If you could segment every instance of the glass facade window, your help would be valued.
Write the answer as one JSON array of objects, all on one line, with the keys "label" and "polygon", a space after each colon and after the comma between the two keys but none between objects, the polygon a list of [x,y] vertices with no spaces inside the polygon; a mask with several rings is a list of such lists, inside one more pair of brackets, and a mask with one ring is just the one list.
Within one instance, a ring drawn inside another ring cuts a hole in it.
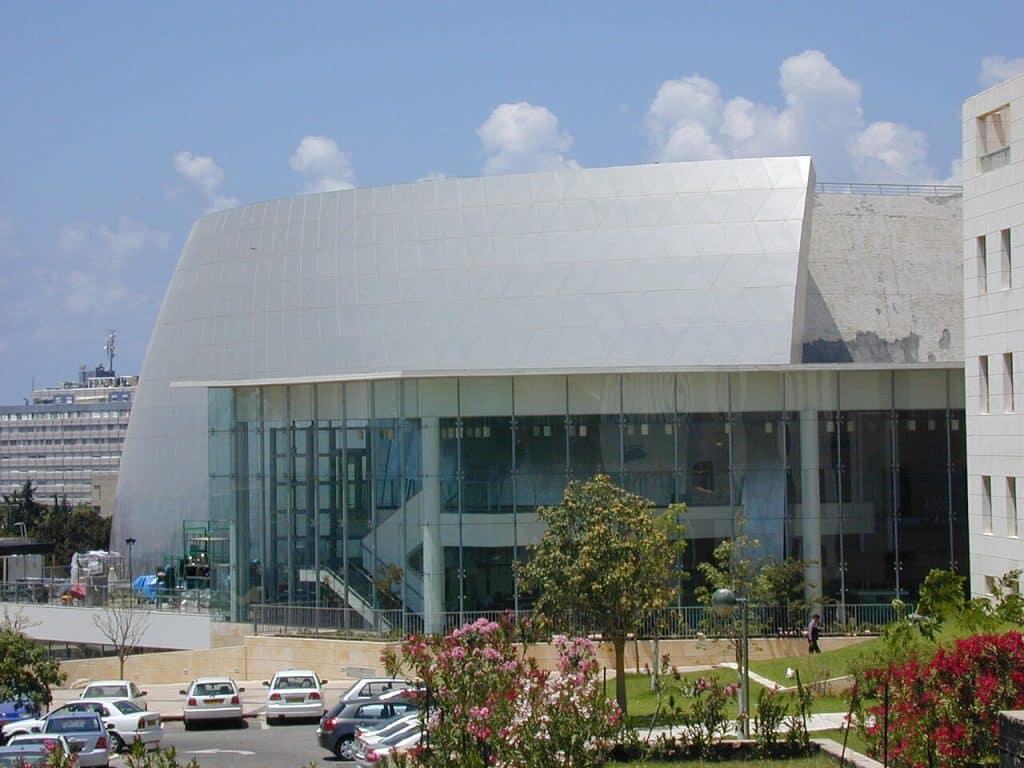
[{"label": "glass facade window", "polygon": [[811,558],[823,597],[844,602],[887,602],[896,594],[912,595],[930,567],[966,567],[966,484],[962,389],[950,383],[959,372],[859,370],[463,378],[365,381],[210,390],[210,525],[230,533],[230,575],[212,586],[235,618],[245,618],[248,604],[261,602],[345,607],[353,627],[378,623],[385,614],[390,625],[440,630],[450,614],[529,608],[530,596],[518,594],[514,566],[543,533],[535,510],[560,502],[567,482],[602,472],[661,507],[686,502],[687,570],[710,556],[715,544],[740,530],[760,540],[764,556]]}]

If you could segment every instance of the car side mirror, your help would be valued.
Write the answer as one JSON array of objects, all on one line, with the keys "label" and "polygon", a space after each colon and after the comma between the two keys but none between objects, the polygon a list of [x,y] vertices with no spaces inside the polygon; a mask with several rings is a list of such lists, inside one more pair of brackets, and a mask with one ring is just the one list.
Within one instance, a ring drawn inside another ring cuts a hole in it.
[{"label": "car side mirror", "polygon": [[238,689],[239,693],[244,692],[245,690],[245,688],[243,687],[239,687]]},{"label": "car side mirror", "polygon": [[326,685],[329,681],[325,679],[321,679],[323,680],[320,680],[320,685],[322,686]]},{"label": "car side mirror", "polygon": [[109,730],[114,730],[114,726],[115,727],[113,723],[110,723],[106,725],[106,729]]},{"label": "car side mirror", "polygon": [[262,685],[266,687],[269,687],[270,683],[267,681],[262,681]]},{"label": "car side mirror", "polygon": [[34,726],[30,729],[32,733],[40,733],[42,729],[38,726]]},{"label": "car side mirror", "polygon": [[181,690],[179,690],[179,694],[182,695],[187,695],[187,691],[183,689]]},{"label": "car side mirror", "polygon": [[148,695],[148,691],[144,690],[143,690],[139,693],[143,696],[144,696]]}]

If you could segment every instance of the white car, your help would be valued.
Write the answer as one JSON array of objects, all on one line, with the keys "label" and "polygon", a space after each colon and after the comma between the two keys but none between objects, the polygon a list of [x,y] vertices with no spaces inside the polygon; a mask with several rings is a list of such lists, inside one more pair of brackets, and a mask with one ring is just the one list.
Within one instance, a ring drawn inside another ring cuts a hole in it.
[{"label": "white car", "polygon": [[234,680],[226,677],[203,677],[192,681],[188,689],[179,692],[187,698],[183,708],[183,720],[185,729],[189,731],[197,722],[228,721],[240,728],[243,722],[243,709],[240,695],[245,689],[238,686]]},{"label": "white car", "polygon": [[406,754],[421,743],[422,733],[417,724],[414,728],[366,746],[365,751],[357,753],[355,759],[357,768],[374,768],[380,764],[391,765],[395,757]]},{"label": "white car", "polygon": [[139,689],[134,682],[123,680],[100,680],[89,682],[80,695],[80,699],[129,700],[144,710],[147,706],[144,696],[148,693]]},{"label": "white car", "polygon": [[420,726],[420,711],[413,711],[393,719],[386,724],[378,728],[364,729],[357,727],[355,733],[355,760],[359,760],[361,755],[365,757],[368,748],[403,739],[414,732],[419,732]]},{"label": "white car", "polygon": [[362,698],[375,698],[393,690],[413,688],[417,687],[413,681],[400,678],[380,677],[382,678],[362,678],[352,685],[341,697],[341,701],[350,701]]},{"label": "white car", "polygon": [[291,669],[277,672],[271,681],[262,683],[268,687],[266,707],[266,722],[281,721],[287,718],[306,718],[317,719],[321,717],[324,711],[322,687],[328,681],[319,679],[315,672],[308,670]]},{"label": "white car", "polygon": [[68,703],[52,711],[42,718],[19,721],[4,728],[3,735],[7,737],[19,734],[37,733],[44,731],[47,720],[54,715],[67,715],[88,712],[96,713],[101,718],[109,736],[111,752],[117,753],[136,742],[142,742],[147,748],[158,749],[163,736],[163,729],[160,714],[142,709],[129,700],[79,699]]}]

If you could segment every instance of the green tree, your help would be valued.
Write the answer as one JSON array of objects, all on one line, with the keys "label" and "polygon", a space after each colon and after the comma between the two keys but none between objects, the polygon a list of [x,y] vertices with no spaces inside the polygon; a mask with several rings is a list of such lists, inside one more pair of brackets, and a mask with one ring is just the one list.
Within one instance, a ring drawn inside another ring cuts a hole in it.
[{"label": "green tree", "polygon": [[779,619],[780,626],[789,630],[802,628],[812,607],[807,598],[807,586],[805,578],[806,562],[792,557],[787,557],[780,561],[770,558],[762,563],[758,579],[759,583],[756,591],[764,601],[765,605],[778,606],[782,613]]},{"label": "green tree", "polygon": [[5,612],[3,621],[0,625],[0,700],[24,699],[30,701],[41,710],[45,710],[52,701],[51,688],[62,684],[66,677],[55,659],[49,658],[45,646],[29,638],[23,631],[24,623],[17,617],[13,618]]},{"label": "green tree", "polygon": [[83,504],[70,509],[65,498],[62,504],[57,504],[46,512],[38,528],[33,532],[40,541],[54,543],[53,559],[58,564],[65,565],[69,564],[74,553],[98,549],[107,549],[109,545],[111,525],[111,519],[103,517],[88,505]]},{"label": "green tree", "polygon": [[43,517],[46,508],[35,499],[35,489],[31,479],[27,479],[21,488],[3,496],[4,517],[2,521],[8,534],[14,534],[18,532],[19,524],[24,524],[26,533],[33,536]]},{"label": "green tree", "polygon": [[966,578],[948,569],[940,569],[936,568],[929,571],[920,588],[920,597],[917,607],[917,612],[939,623],[957,617],[965,607],[965,586]]},{"label": "green tree", "polygon": [[[782,619],[789,626],[802,624],[808,605],[805,595],[804,561],[789,557],[780,562],[770,557],[759,557],[761,542],[756,538],[748,536],[744,531],[745,520],[741,516],[737,522],[738,533],[734,538],[722,540],[713,550],[712,560],[699,563],[697,567],[704,581],[695,589],[698,601],[710,607],[711,595],[719,588],[728,588],[739,598],[745,599],[748,610],[748,627],[750,634],[761,634],[767,629],[755,612],[748,609],[757,606],[780,606],[784,612]],[[733,642],[737,664],[740,664],[740,613],[736,612],[728,619],[708,619]]]},{"label": "green tree", "polygon": [[562,504],[538,509],[538,517],[548,526],[540,542],[531,548],[528,561],[519,568],[523,589],[539,594],[534,608],[557,629],[572,631],[597,631],[614,646],[616,673],[616,699],[622,710],[626,712],[625,645],[629,635],[638,632],[646,619],[658,610],[670,605],[679,584],[681,555],[685,547],[679,515],[686,510],[684,505],[671,505],[665,515],[657,516],[653,502],[614,485],[608,476],[598,474],[586,482],[572,481],[566,488]]}]

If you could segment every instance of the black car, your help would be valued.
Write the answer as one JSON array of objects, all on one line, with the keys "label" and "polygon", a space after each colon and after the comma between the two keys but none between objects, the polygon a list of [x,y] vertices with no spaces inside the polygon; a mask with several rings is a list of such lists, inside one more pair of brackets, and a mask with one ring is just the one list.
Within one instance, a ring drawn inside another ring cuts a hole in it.
[{"label": "black car", "polygon": [[339,759],[350,760],[355,757],[355,732],[357,728],[367,729],[376,728],[397,717],[417,709],[417,705],[409,695],[400,695],[406,692],[392,692],[383,697],[346,702],[341,700],[324,714],[316,730],[318,742],[322,747],[334,753]]}]

